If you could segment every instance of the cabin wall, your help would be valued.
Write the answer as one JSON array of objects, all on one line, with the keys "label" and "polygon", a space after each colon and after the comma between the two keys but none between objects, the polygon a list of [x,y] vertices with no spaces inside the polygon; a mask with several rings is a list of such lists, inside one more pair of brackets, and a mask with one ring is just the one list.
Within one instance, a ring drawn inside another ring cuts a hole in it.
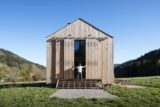
[{"label": "cabin wall", "polygon": [[[112,84],[114,81],[113,53],[113,39],[96,40],[94,39],[86,39],[86,79],[102,79],[103,84]],[[52,42],[47,44],[47,68],[46,77],[47,83],[56,83],[56,80],[59,79],[74,79],[74,67],[73,69],[74,63],[74,40],[72,39],[66,39],[63,41],[54,41]]]},{"label": "cabin wall", "polygon": [[[113,39],[107,38],[109,39],[100,40],[90,39],[86,39],[86,79],[102,79],[103,84],[112,84],[114,81],[113,53]],[[46,79],[47,83],[56,83],[56,80],[59,79],[74,79],[74,67],[73,69],[74,63],[74,40],[72,39],[66,39],[63,41],[54,41],[50,43],[47,44],[47,66]]]},{"label": "cabin wall", "polygon": [[99,77],[101,77],[103,84],[110,84],[114,83],[114,73],[113,58],[113,39],[111,38],[107,38],[109,39],[100,40],[98,44],[98,68],[99,74],[98,72]]}]

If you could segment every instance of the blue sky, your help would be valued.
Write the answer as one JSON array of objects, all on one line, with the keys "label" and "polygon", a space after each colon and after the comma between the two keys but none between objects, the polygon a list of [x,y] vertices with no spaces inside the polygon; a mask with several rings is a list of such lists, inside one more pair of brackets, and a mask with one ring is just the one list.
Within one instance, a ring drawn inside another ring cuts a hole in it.
[{"label": "blue sky", "polygon": [[149,51],[160,48],[160,0],[0,0],[0,47],[11,51],[31,61],[45,65],[46,63],[46,44],[45,42],[48,35],[62,27],[68,23],[78,18],[82,18],[91,23],[97,27],[110,34],[114,36],[114,63],[122,63],[128,60],[137,58],[138,57]]}]

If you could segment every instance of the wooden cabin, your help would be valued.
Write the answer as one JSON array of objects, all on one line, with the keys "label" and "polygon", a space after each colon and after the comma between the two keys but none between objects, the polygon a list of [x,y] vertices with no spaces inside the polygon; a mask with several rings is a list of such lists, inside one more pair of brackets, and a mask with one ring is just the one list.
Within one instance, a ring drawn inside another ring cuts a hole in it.
[{"label": "wooden cabin", "polygon": [[47,63],[46,76],[46,80],[47,84],[56,84],[56,80],[63,79],[67,80],[72,79],[76,79],[77,77],[77,70],[74,68],[80,63],[86,67],[83,71],[83,79],[100,79],[104,85],[107,84],[112,84],[114,81],[114,74],[113,53],[113,37],[110,35],[92,25],[84,20],[79,18],[79,19],[67,24],[66,26],[50,35],[47,38]]}]

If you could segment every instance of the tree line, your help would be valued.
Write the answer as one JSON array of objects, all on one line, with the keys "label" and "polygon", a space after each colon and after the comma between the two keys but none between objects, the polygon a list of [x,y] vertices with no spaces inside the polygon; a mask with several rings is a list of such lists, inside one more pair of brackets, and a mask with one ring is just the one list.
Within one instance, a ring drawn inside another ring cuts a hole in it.
[{"label": "tree line", "polygon": [[151,51],[148,53],[147,53],[144,55],[134,60],[129,61],[122,64],[115,68],[115,76],[118,77],[130,77],[145,76],[153,76],[160,75],[160,49],[156,49],[158,50]]}]

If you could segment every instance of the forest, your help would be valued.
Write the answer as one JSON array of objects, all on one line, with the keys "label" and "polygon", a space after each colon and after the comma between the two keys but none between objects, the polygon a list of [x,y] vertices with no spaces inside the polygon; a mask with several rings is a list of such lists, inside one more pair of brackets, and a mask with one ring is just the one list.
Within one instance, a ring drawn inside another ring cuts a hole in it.
[{"label": "forest", "polygon": [[149,52],[138,58],[137,59],[128,61],[115,67],[115,76],[118,77],[131,77],[146,76],[153,76],[160,75],[160,49],[156,49],[158,50],[154,50]]}]

